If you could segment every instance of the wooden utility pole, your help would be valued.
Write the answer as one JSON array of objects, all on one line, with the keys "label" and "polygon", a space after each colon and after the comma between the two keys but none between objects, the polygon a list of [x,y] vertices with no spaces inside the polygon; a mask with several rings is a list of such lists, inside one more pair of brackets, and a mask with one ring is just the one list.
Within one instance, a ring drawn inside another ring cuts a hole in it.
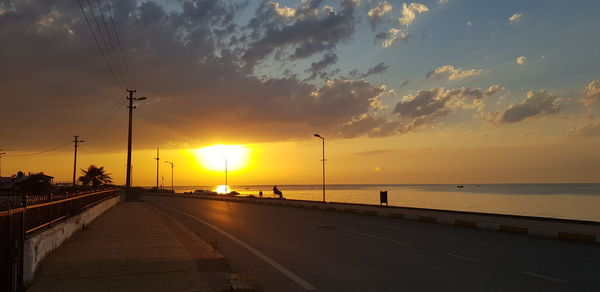
[{"label": "wooden utility pole", "polygon": [[128,137],[127,159],[126,182],[126,200],[132,200],[131,193],[131,160],[132,138],[132,118],[133,110],[135,107],[133,104],[134,101],[145,100],[147,97],[133,97],[133,93],[137,92],[135,90],[126,89],[129,94],[127,98],[129,101],[128,110],[129,108],[129,114]]},{"label": "wooden utility pole", "polygon": [[77,150],[79,146],[78,144],[86,141],[81,140],[78,140],[79,136],[74,136],[74,163],[73,172],[72,183],[74,187],[76,184],[76,178],[77,160]]}]

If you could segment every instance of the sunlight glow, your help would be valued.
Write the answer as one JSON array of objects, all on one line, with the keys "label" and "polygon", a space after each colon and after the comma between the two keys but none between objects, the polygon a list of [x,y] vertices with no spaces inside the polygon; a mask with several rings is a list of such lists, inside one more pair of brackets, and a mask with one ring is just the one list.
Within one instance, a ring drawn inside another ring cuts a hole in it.
[{"label": "sunlight glow", "polygon": [[219,185],[215,188],[215,192],[217,192],[219,194],[227,194],[231,192],[231,189],[226,185]]},{"label": "sunlight glow", "polygon": [[250,150],[246,145],[215,145],[197,149],[194,152],[199,162],[205,169],[213,171],[224,171],[226,161],[227,159],[227,171],[234,171],[242,169],[248,165]]}]

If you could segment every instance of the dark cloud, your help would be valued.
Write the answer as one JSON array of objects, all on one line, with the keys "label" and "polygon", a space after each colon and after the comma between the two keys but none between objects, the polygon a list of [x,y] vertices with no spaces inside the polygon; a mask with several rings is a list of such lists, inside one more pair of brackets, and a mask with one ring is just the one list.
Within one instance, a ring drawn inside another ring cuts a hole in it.
[{"label": "dark cloud", "polygon": [[520,103],[511,105],[501,112],[496,115],[495,122],[502,124],[503,123],[515,123],[523,121],[523,120],[535,118],[559,112],[559,107],[556,102],[557,98],[544,91],[528,91],[526,96]]},{"label": "dark cloud", "polygon": [[[271,55],[275,51],[279,49],[289,49],[293,52],[288,57],[293,60],[307,58],[318,53],[334,49],[339,43],[350,40],[354,34],[357,21],[357,17],[355,12],[357,3],[351,0],[342,0],[340,4],[340,11],[323,13],[308,17],[297,18],[292,22],[270,18],[264,10],[263,4],[257,13],[257,17],[251,20],[253,30],[252,34],[257,40],[249,45],[242,58],[246,63],[248,68],[252,68],[260,61]],[[311,1],[310,4],[317,5],[323,1]]]},{"label": "dark cloud", "polygon": [[333,65],[337,62],[338,58],[338,56],[334,53],[326,53],[320,61],[312,63],[310,68],[304,71],[312,74],[306,79],[314,79],[318,76],[325,77],[328,75],[326,74],[322,75],[322,71],[327,68]]},{"label": "dark cloud", "polygon": [[426,90],[419,90],[415,96],[406,96],[404,101],[398,103],[395,107],[393,112],[407,121],[398,131],[407,132],[415,129],[421,126],[434,122],[437,117],[445,116],[453,112],[457,109],[467,109],[480,108],[482,100],[498,92],[504,88],[500,85],[494,85],[485,90],[477,88],[462,88],[454,89],[434,88]]},{"label": "dark cloud", "polygon": [[361,78],[365,78],[366,77],[374,74],[378,74],[385,73],[389,67],[390,66],[382,62],[380,63],[379,63],[373,67],[368,69],[368,71],[360,76]]},{"label": "dark cloud", "polygon": [[381,62],[379,63],[373,67],[368,69],[367,72],[363,73],[359,73],[359,69],[354,69],[350,71],[349,71],[348,75],[354,78],[364,78],[374,74],[380,74],[385,73],[389,67],[390,66],[382,62]]},{"label": "dark cloud", "polygon": [[[356,21],[354,1],[342,1],[337,12],[309,14],[285,22],[272,15],[243,27],[234,21],[245,4],[212,0],[177,2],[181,9],[167,9],[155,3],[122,0],[111,2],[127,62],[133,74],[130,85],[138,90],[137,96],[148,96],[147,100],[139,103],[135,112],[135,142],[138,147],[153,147],[164,144],[203,143],[216,140],[250,142],[296,139],[317,130],[332,137],[343,137],[342,132],[332,131],[375,110],[374,103],[385,89],[368,81],[337,78],[320,85],[305,82],[290,71],[283,76],[255,75],[247,70],[247,65],[261,61],[281,48],[286,58],[304,58],[324,51],[328,59],[314,68],[331,66],[336,45],[352,37]],[[76,3],[72,1],[40,1],[16,1],[0,15],[0,68],[3,105],[0,109],[3,125],[0,130],[3,147],[27,150],[49,141],[68,141],[72,135],[82,135],[87,142],[86,147],[100,147],[104,150],[122,147],[126,133],[125,94],[113,81]],[[309,1],[303,6],[320,7],[322,1]],[[262,13],[274,8],[261,5]],[[365,129],[361,135],[371,133]],[[387,131],[379,126],[377,131]]]}]

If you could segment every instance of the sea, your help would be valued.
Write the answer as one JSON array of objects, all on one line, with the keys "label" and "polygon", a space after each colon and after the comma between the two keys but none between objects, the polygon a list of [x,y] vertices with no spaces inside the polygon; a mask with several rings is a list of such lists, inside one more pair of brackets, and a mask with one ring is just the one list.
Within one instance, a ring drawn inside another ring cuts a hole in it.
[{"label": "sea", "polygon": [[[600,183],[570,183],[532,184],[467,184],[461,185],[437,184],[346,184],[326,185],[325,194],[327,202],[337,202],[379,205],[380,191],[387,191],[389,206],[411,207],[517,215],[583,220],[600,222]],[[323,199],[322,185],[277,185],[286,199],[293,199],[319,201]],[[258,195],[259,191],[263,191],[264,197],[273,197],[272,185],[237,185],[228,187],[243,196]],[[179,193],[192,192],[196,190],[215,190],[218,186],[176,186],[175,191]]]}]

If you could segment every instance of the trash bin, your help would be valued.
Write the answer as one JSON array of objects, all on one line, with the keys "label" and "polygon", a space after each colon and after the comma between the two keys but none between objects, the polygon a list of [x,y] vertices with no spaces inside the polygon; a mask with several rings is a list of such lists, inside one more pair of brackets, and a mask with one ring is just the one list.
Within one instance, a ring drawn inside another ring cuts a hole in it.
[{"label": "trash bin", "polygon": [[386,206],[388,206],[388,204],[387,191],[380,191],[380,206],[381,206],[385,203]]}]

